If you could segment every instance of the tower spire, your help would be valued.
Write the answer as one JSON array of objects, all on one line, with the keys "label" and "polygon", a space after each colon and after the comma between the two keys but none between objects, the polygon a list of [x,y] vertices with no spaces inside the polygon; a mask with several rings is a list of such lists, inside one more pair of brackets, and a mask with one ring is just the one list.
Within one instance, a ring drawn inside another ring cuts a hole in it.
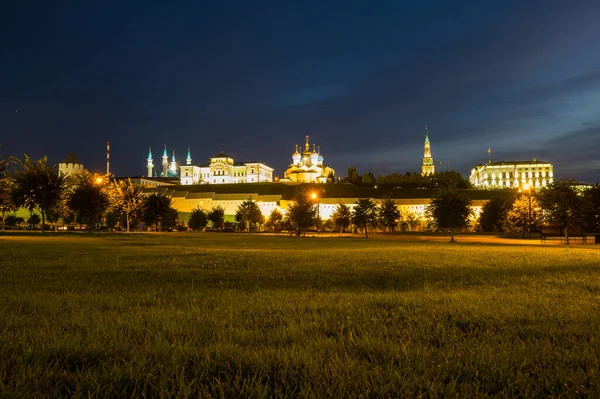
[{"label": "tower spire", "polygon": [[424,152],[422,168],[422,176],[431,175],[435,173],[435,167],[433,159],[431,155],[431,151],[430,144],[428,136],[428,127],[429,126],[425,125],[425,133]]},{"label": "tower spire", "polygon": [[168,156],[166,144],[164,146],[164,150],[162,158],[162,165],[163,169],[162,173],[162,177],[168,177]]},{"label": "tower spire", "polygon": [[191,156],[190,146],[188,146],[187,156],[186,161],[186,165],[191,165],[192,161]]},{"label": "tower spire", "polygon": [[306,142],[305,145],[305,151],[309,151],[309,137],[307,134],[305,137]]},{"label": "tower spire", "polygon": [[147,161],[147,176],[149,177],[153,177],[153,173],[152,175],[154,165],[153,163],[153,159],[152,154],[151,147],[149,147],[149,151]]}]

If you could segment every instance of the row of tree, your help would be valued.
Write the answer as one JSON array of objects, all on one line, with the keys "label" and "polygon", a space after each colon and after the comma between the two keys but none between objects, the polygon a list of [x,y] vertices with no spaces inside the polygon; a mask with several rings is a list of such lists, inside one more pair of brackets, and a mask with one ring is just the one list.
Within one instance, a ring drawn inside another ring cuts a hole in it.
[{"label": "row of tree", "polygon": [[484,231],[509,232],[517,232],[523,235],[529,231],[538,229],[541,225],[554,225],[562,228],[568,243],[568,229],[575,227],[581,227],[588,231],[600,231],[600,185],[583,187],[572,180],[559,180],[534,193],[518,193],[515,197],[506,199],[494,198],[485,204],[480,215],[479,224]]},{"label": "row of tree", "polygon": [[418,188],[423,189],[436,189],[446,187],[454,187],[460,189],[467,189],[472,187],[469,181],[462,176],[459,172],[453,171],[444,171],[428,175],[412,172],[408,172],[404,174],[393,173],[389,175],[378,175],[376,178],[373,173],[369,172],[362,175],[358,174],[357,170],[354,166],[350,165],[348,169],[346,178],[343,181],[361,186],[374,187],[372,186],[385,187]]},{"label": "row of tree", "polygon": [[[66,225],[75,222],[94,230],[102,223],[109,228],[113,228],[120,223],[127,231],[140,220],[157,229],[172,227],[177,223],[178,213],[171,205],[171,199],[161,194],[143,195],[141,188],[127,180],[108,179],[104,176],[93,175],[87,172],[68,177],[58,174],[55,168],[47,164],[46,157],[35,161],[26,155],[23,160],[15,159],[5,159],[0,162],[0,211],[3,230],[6,221],[17,222],[18,218],[10,214],[21,207],[29,210],[33,215],[28,221],[32,224],[37,224],[35,210],[41,215],[42,232],[48,223],[56,223],[60,218]],[[13,164],[11,169],[7,171],[9,161]]]}]

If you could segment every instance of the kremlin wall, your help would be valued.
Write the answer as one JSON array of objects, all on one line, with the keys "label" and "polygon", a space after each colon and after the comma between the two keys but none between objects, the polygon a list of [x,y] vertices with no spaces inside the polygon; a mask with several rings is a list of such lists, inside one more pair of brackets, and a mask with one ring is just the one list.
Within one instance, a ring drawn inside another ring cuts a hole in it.
[{"label": "kremlin wall", "polygon": [[[237,162],[223,152],[209,159],[209,164],[193,164],[189,147],[185,165],[178,165],[173,151],[170,163],[166,146],[162,158],[162,169],[158,175],[150,149],[147,160],[147,175],[129,178],[135,184],[142,186],[145,193],[161,193],[171,198],[173,207],[180,213],[180,220],[187,221],[189,213],[198,208],[208,211],[217,206],[224,208],[226,221],[233,221],[238,206],[247,199],[255,200],[264,216],[268,217],[275,208],[284,215],[296,196],[316,193],[321,220],[328,220],[341,202],[353,209],[358,198],[369,198],[377,200],[387,197],[394,198],[403,215],[412,214],[421,221],[420,229],[424,229],[427,221],[425,211],[435,190],[366,187],[345,183],[336,183],[335,172],[331,167],[326,166],[319,146],[311,145],[306,135],[303,149],[297,145],[292,157],[292,162],[285,171],[283,178],[274,182],[273,174],[274,169],[261,162]],[[469,180],[475,189],[463,190],[473,202],[473,227],[478,219],[483,205],[492,198],[512,196],[515,189],[526,183],[539,189],[553,182],[553,164],[539,161],[493,162],[474,167]],[[424,152],[421,175],[426,176],[435,174],[435,165],[431,152],[431,145],[426,125],[425,132]],[[79,174],[86,168],[71,152],[59,166],[59,174]]]}]

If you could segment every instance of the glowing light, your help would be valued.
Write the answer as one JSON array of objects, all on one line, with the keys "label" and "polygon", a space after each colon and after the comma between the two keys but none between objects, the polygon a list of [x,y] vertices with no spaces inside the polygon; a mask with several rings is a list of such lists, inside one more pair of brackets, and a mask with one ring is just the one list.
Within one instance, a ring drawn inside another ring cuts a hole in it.
[{"label": "glowing light", "polygon": [[97,184],[102,184],[103,180],[101,177],[97,177],[95,181],[96,183]]},{"label": "glowing light", "polygon": [[313,192],[312,194],[311,192],[311,197],[312,199],[316,199],[317,198],[317,194]]},{"label": "glowing light", "polygon": [[525,183],[523,185],[523,190],[525,191],[529,191],[530,187],[529,184]]}]

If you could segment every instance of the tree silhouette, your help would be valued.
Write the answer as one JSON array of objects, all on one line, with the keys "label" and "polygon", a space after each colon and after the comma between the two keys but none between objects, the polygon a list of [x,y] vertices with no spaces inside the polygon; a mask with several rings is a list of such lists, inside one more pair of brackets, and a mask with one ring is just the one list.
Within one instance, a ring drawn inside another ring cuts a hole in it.
[{"label": "tree silhouette", "polygon": [[352,216],[352,222],[357,226],[364,227],[365,236],[368,240],[368,225],[373,223],[377,221],[377,206],[375,202],[368,198],[360,198],[356,201],[356,205],[354,208]]},{"label": "tree silhouette", "polygon": [[288,220],[289,220],[296,230],[297,235],[309,228],[311,226],[315,224],[317,213],[317,202],[310,197],[307,192],[301,192],[296,195],[295,202],[288,208],[287,213]]},{"label": "tree silhouette", "polygon": [[45,232],[45,222],[46,212],[58,204],[61,198],[65,183],[65,177],[58,174],[57,170],[47,164],[47,158],[44,157],[36,161],[25,155],[24,160],[17,160],[17,167],[13,172],[12,177],[15,186],[12,193],[12,199],[15,206],[20,207],[26,207],[31,213],[35,209],[39,210],[42,216],[42,232]]},{"label": "tree silhouette", "polygon": [[446,187],[437,191],[427,208],[427,215],[432,218],[435,228],[449,229],[452,243],[454,241],[454,233],[456,229],[459,229],[467,226],[472,212],[471,206],[473,202],[463,193],[458,191],[453,187]]},{"label": "tree silhouette", "polygon": [[67,202],[68,207],[75,213],[77,219],[86,224],[91,231],[101,218],[109,204],[108,198],[101,185],[97,183],[95,177],[91,174],[87,172],[83,173],[74,177],[75,184],[73,190],[68,197]]},{"label": "tree silhouette", "polygon": [[543,218],[550,223],[559,226],[563,229],[566,242],[569,245],[569,239],[568,232],[569,228],[582,224],[585,210],[585,202],[576,189],[577,181],[570,179],[556,181],[540,190],[537,196],[540,206],[544,212]]},{"label": "tree silhouette", "polygon": [[349,206],[346,205],[342,202],[340,202],[337,207],[334,213],[332,214],[331,219],[336,227],[340,229],[341,234],[345,228],[346,230],[350,225],[352,221],[352,213]]},{"label": "tree silhouette", "polygon": [[378,218],[380,223],[391,232],[393,232],[395,227],[400,219],[401,217],[401,213],[397,205],[395,200],[390,198],[385,198],[380,201],[380,206],[378,210]]},{"label": "tree silhouette", "polygon": [[506,217],[508,212],[512,207],[513,201],[496,197],[491,199],[483,205],[478,221],[481,227],[485,231],[491,231],[500,232],[504,231],[505,226],[504,226]]},{"label": "tree silhouette", "polygon": [[236,217],[242,222],[246,223],[248,228],[248,233],[251,234],[251,228],[252,224],[257,223],[261,223],[265,220],[256,202],[250,199],[247,199],[240,204],[237,209],[236,213]]},{"label": "tree silhouette", "polygon": [[139,215],[142,210],[144,202],[144,198],[140,187],[132,183],[130,179],[125,180],[115,180],[110,184],[106,186],[106,192],[108,196],[110,207],[112,210],[125,216],[126,222],[126,231],[130,232],[131,219]]},{"label": "tree silhouette", "polygon": [[198,208],[193,209],[188,221],[188,227],[194,231],[201,231],[205,228],[208,223],[208,216],[206,212],[198,207]]},{"label": "tree silhouette", "polygon": [[220,206],[217,206],[212,208],[208,215],[208,218],[211,222],[213,226],[217,231],[217,234],[219,231],[222,227],[224,223],[224,217],[225,213],[224,209]]},{"label": "tree silhouette", "polygon": [[167,214],[171,209],[171,199],[163,194],[157,193],[153,193],[144,198],[142,209],[142,217],[145,223],[149,226],[155,226],[155,231],[160,231],[159,227]]}]

